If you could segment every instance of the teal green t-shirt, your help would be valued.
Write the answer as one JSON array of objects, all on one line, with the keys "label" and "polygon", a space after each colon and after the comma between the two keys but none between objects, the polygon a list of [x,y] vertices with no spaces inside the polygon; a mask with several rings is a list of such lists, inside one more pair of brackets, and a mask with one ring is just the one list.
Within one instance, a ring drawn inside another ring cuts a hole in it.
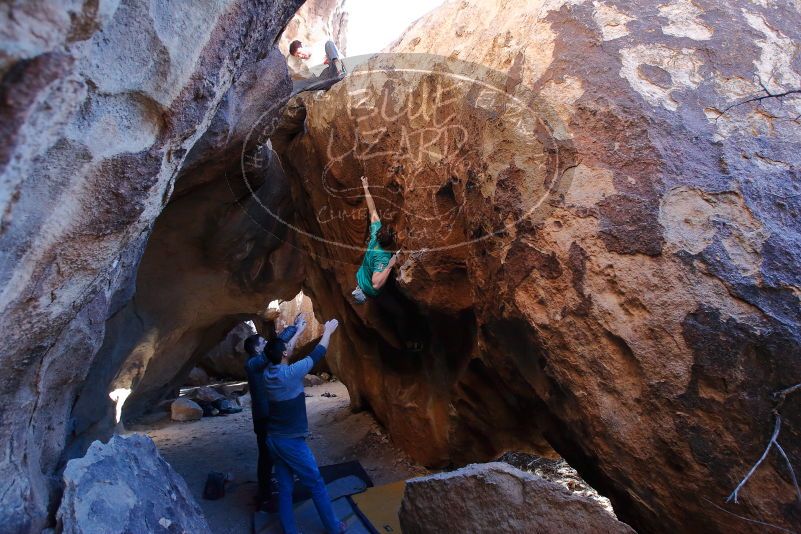
[{"label": "teal green t-shirt", "polygon": [[378,295],[378,291],[372,286],[372,275],[376,272],[382,272],[387,266],[393,254],[382,249],[377,240],[377,234],[381,226],[381,221],[376,221],[370,225],[370,235],[366,252],[364,256],[363,261],[356,275],[356,279],[359,286],[366,295],[374,297]]}]

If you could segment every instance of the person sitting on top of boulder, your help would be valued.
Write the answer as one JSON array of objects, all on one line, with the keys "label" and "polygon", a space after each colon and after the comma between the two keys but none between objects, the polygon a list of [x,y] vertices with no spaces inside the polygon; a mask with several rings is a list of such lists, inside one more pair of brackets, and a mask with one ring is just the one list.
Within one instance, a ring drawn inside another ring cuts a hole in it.
[{"label": "person sitting on top of boulder", "polygon": [[[267,447],[267,433],[269,410],[269,402],[264,372],[268,364],[268,360],[265,351],[268,342],[259,334],[254,334],[245,339],[244,346],[245,350],[250,356],[245,365],[245,369],[248,380],[251,399],[251,407],[254,430],[257,439],[258,451],[257,476],[258,484],[258,493],[257,500],[259,509],[266,511],[272,511],[277,504],[273,499],[272,475],[273,463]],[[277,337],[286,347],[290,355],[307,324],[302,312],[296,318],[294,324],[285,328]]]},{"label": "person sitting on top of boulder", "polygon": [[306,63],[312,56],[311,52],[307,49],[303,47],[303,43],[299,40],[295,40],[290,43],[287,59],[287,63],[291,77],[294,81],[303,80],[309,80],[314,81],[326,79],[338,79],[347,73],[336,45],[330,40],[325,43],[325,51],[326,57],[323,63],[329,66],[321,72],[319,76],[315,76],[308,67]]}]

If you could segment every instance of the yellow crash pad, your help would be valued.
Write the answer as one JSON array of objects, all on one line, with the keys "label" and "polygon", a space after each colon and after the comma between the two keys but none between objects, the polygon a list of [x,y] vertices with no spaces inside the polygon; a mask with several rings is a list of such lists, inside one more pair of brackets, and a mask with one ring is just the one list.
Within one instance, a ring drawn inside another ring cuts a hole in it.
[{"label": "yellow crash pad", "polygon": [[350,497],[359,510],[379,533],[386,534],[401,534],[401,530],[398,515],[405,487],[405,481],[401,480],[390,484],[369,488],[365,492],[353,495]]}]

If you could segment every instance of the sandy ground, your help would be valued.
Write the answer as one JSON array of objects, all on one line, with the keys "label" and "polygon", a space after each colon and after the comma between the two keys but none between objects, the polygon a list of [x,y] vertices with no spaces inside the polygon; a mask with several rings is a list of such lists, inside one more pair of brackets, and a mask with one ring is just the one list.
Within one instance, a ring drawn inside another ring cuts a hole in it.
[{"label": "sandy ground", "polygon": [[[249,406],[249,396],[242,399],[245,409],[241,413],[225,416],[207,417],[195,422],[177,423],[165,418],[155,423],[134,425],[129,431],[145,433],[154,440],[163,456],[184,479],[200,504],[214,534],[246,534],[251,532],[251,521],[255,506],[257,449]],[[320,465],[324,465],[358,459],[376,485],[427,474],[426,470],[410,461],[407,456],[395,448],[370,414],[365,412],[354,414],[350,412],[348,391],[341,382],[329,382],[319,386],[307,388],[307,410],[311,435],[309,443]],[[235,480],[228,485],[225,498],[215,501],[202,500],[202,493],[207,474],[213,471],[230,472]],[[336,397],[323,397],[322,393],[331,393]]]}]

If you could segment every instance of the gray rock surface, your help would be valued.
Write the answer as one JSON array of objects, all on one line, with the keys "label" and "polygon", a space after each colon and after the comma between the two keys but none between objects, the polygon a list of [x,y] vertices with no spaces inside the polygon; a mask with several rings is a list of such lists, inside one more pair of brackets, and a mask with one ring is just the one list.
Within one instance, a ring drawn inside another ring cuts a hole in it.
[{"label": "gray rock surface", "polygon": [[[268,55],[279,32],[301,4],[301,0],[188,2],[129,0],[122,1],[70,2],[13,0],[0,9],[0,248],[0,328],[4,338],[0,356],[0,398],[5,406],[0,427],[0,480],[7,481],[0,492],[0,523],[7,532],[39,532],[48,524],[48,512],[58,494],[58,470],[68,459],[82,455],[93,438],[110,435],[115,424],[111,382],[152,321],[133,304],[136,272],[155,220],[170,199],[187,154],[209,128],[230,87],[252,63]],[[262,73],[263,86],[273,86],[261,98],[279,102],[290,90],[280,84],[287,76],[279,61]],[[126,390],[142,380],[149,351],[138,347],[137,373],[128,370]],[[168,365],[151,373],[175,372]]]},{"label": "gray rock surface", "polygon": [[198,420],[203,417],[203,410],[200,405],[188,398],[184,397],[181,397],[173,401],[170,407],[172,420],[181,422]]},{"label": "gray rock surface", "polygon": [[[262,127],[269,131],[271,114],[279,109],[290,89],[284,58],[273,48],[265,59],[249,64],[223,101],[208,131],[187,156],[187,163],[177,178],[175,192],[157,221],[137,275],[136,297],[128,302],[132,317],[121,317],[127,326],[126,346],[115,350],[125,352],[125,359],[111,386],[134,389],[123,410],[123,421],[136,416],[175,391],[199,357],[214,347],[233,327],[247,319],[263,327],[262,310],[271,299],[289,299],[298,292],[304,274],[298,251],[285,227],[278,224],[271,213],[288,216],[291,205],[288,185],[278,172],[281,168],[268,145],[259,145]],[[245,181],[240,160],[245,152],[253,163]],[[242,369],[237,358],[245,357],[237,352],[236,358],[228,360],[230,372]]]},{"label": "gray rock surface", "polygon": [[213,376],[226,378],[247,379],[244,367],[248,357],[244,349],[244,340],[251,335],[255,334],[256,330],[251,322],[241,322],[228,332],[223,340],[206,353],[199,359],[198,364]]},{"label": "gray rock surface", "polygon": [[320,385],[324,383],[323,379],[316,375],[310,374],[304,375],[304,387],[312,387]]},{"label": "gray rock surface", "polygon": [[186,384],[194,387],[203,386],[209,383],[210,379],[209,376],[203,368],[199,367],[194,367],[190,372],[187,379]]},{"label": "gray rock surface", "polygon": [[204,386],[199,388],[193,392],[192,397],[195,400],[206,403],[211,403],[217,400],[220,400],[226,397],[214,388],[209,386]]},{"label": "gray rock surface", "polygon": [[164,532],[190,534],[212,533],[202,512],[183,479],[161,456],[152,440],[145,435],[135,434],[128,437],[115,436],[106,444],[97,441],[92,444],[83,458],[70,460],[64,472],[65,491],[57,516],[63,534],[129,533],[147,533]]},{"label": "gray rock surface", "polygon": [[589,498],[572,493],[557,484],[502,463],[472,464],[459,470],[408,480],[399,515],[404,534],[436,534],[450,532],[508,534],[532,533],[543,534],[634,534],[633,530],[626,524],[618,521],[599,504]]}]

